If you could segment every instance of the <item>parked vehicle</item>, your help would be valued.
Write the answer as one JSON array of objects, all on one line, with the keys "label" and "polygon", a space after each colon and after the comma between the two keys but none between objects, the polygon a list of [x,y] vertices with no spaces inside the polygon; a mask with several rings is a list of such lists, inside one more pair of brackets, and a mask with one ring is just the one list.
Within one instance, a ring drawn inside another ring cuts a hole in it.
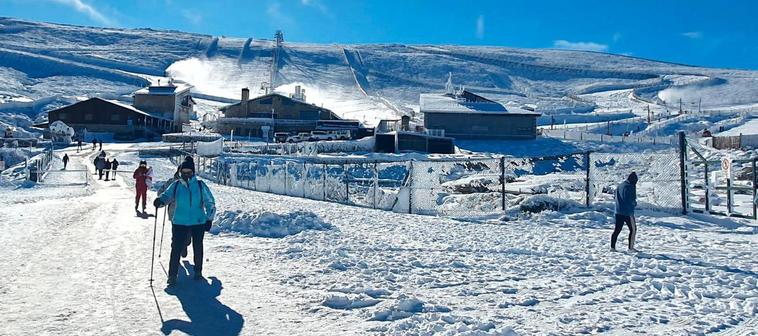
[{"label": "parked vehicle", "polygon": [[329,141],[337,139],[336,138],[336,136],[326,131],[312,131],[310,134],[309,141],[320,141],[325,140]]},{"label": "parked vehicle", "polygon": [[289,135],[287,136],[286,141],[288,143],[297,143],[309,140],[310,136],[311,135],[307,133],[306,132],[304,137],[303,135],[304,133],[299,133],[301,134]]},{"label": "parked vehicle", "polygon": [[330,134],[334,135],[335,139],[340,140],[348,140],[352,139],[352,135],[350,130],[335,130],[333,131],[329,131]]},{"label": "parked vehicle", "polygon": [[288,137],[289,139],[290,134],[286,132],[275,132],[274,134],[274,138],[275,142],[280,143],[288,142],[287,141]]}]

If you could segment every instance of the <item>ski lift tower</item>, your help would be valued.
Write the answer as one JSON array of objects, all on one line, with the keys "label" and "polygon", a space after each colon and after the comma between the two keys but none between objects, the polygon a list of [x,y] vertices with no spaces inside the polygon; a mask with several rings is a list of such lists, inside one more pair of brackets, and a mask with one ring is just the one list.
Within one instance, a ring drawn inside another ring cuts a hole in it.
[{"label": "ski lift tower", "polygon": [[272,55],[272,61],[271,66],[269,83],[270,89],[271,94],[276,87],[276,80],[278,73],[279,54],[283,41],[283,33],[281,30],[277,30],[275,34],[275,44]]}]

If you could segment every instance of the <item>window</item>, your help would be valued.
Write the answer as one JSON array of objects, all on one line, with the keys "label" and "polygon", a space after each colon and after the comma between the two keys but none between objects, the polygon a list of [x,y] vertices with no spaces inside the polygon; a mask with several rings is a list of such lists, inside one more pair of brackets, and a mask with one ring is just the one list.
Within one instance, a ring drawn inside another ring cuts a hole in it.
[{"label": "window", "polygon": [[94,115],[91,113],[86,113],[84,116],[85,121],[90,121],[94,120]]}]

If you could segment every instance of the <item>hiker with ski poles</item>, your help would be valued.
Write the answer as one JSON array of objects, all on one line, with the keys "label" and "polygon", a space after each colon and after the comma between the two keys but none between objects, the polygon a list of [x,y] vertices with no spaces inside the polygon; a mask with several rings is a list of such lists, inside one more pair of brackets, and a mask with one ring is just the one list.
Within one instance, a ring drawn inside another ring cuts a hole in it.
[{"label": "hiker with ski poles", "polygon": [[637,228],[634,213],[637,204],[636,197],[636,186],[638,178],[635,172],[632,172],[627,179],[618,185],[615,192],[615,227],[611,237],[611,250],[616,252],[616,241],[625,223],[629,229],[628,246],[630,252],[638,252],[634,246],[636,238]]},{"label": "hiker with ski poles", "polygon": [[154,202],[156,209],[168,204],[173,201],[175,205],[174,214],[171,218],[172,224],[172,239],[167,286],[176,285],[180,258],[180,254],[185,247],[188,236],[192,238],[194,265],[194,279],[203,279],[202,271],[203,267],[203,237],[205,232],[210,230],[215,213],[215,200],[207,185],[195,177],[195,167],[192,161],[185,160],[180,167],[180,179],[172,183]]}]

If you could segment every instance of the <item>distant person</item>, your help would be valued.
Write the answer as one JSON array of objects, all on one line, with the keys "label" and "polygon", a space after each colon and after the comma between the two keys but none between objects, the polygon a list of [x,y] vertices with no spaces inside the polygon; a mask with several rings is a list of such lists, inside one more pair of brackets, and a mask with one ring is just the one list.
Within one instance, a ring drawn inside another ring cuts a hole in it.
[{"label": "distant person", "polygon": [[105,167],[105,160],[103,157],[97,156],[94,162],[98,175],[98,180],[102,180],[103,175],[103,171]]},{"label": "distant person", "polygon": [[167,285],[170,287],[176,284],[179,265],[180,255],[186,247],[188,236],[192,238],[194,266],[194,279],[203,279],[203,237],[205,232],[210,230],[215,213],[215,199],[207,185],[195,177],[195,168],[193,162],[185,160],[180,167],[180,180],[173,182],[154,202],[154,206],[158,208],[175,201],[175,209],[172,218],[172,240]]},{"label": "distant person", "polygon": [[81,138],[78,138],[77,141],[77,153],[79,153],[82,149],[82,142]]},{"label": "distant person", "polygon": [[135,211],[138,211],[138,206],[141,199],[142,205],[142,212],[146,211],[146,201],[147,186],[146,182],[148,169],[147,162],[143,160],[144,161],[140,161],[139,167],[134,171],[133,176],[135,180],[136,195],[135,198]]},{"label": "distant person", "polygon": [[96,150],[97,145],[98,141],[96,138],[93,138],[92,142],[93,146],[92,150],[94,150],[92,151]]},{"label": "distant person", "polygon": [[103,142],[102,140],[99,140],[99,150],[103,151],[102,150]]},{"label": "distant person", "polygon": [[64,154],[63,158],[62,159],[63,165],[64,165],[63,169],[65,170],[67,166],[68,161],[69,163],[69,158],[67,154]]},{"label": "distant person", "polygon": [[116,158],[113,158],[112,162],[111,160],[112,166],[112,179],[115,180],[116,176],[116,174],[119,164],[118,160]]},{"label": "distant person", "polygon": [[615,194],[615,227],[611,239],[611,250],[616,252],[616,241],[625,223],[630,231],[628,241],[629,252],[639,252],[634,248],[637,230],[634,214],[635,209],[637,204],[636,199],[636,186],[638,178],[635,172],[632,172],[627,179],[618,185]]},{"label": "distant person", "polygon": [[111,159],[107,159],[106,158],[104,167],[105,177],[105,181],[110,181],[109,175],[112,168],[112,162],[109,160]]}]

